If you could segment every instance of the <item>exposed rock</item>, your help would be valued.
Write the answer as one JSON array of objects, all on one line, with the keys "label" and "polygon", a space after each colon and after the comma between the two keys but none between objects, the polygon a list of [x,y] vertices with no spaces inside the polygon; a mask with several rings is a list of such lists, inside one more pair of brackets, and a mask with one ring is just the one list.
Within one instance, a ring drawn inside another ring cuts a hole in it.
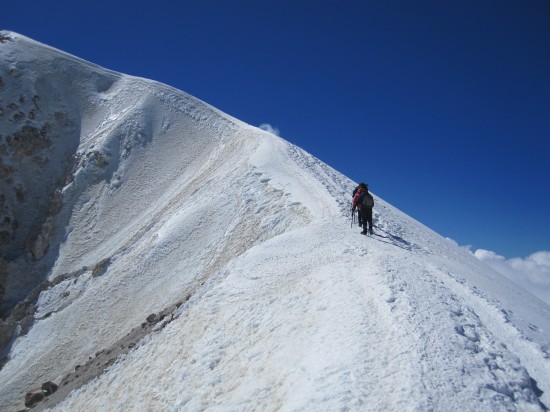
[{"label": "exposed rock", "polygon": [[[5,288],[4,284],[7,276],[7,266],[6,262],[4,258],[0,257],[0,308],[3,307],[4,302]],[[1,310],[0,314],[2,314]]]},{"label": "exposed rock", "polygon": [[154,313],[152,314],[150,314],[146,319],[148,323],[154,323],[159,320],[158,315]]},{"label": "exposed rock", "polygon": [[36,389],[34,390],[26,393],[25,398],[25,406],[30,407],[31,407],[35,406],[38,402],[42,401],[45,397],[44,393],[43,393],[42,389]]},{"label": "exposed rock", "polygon": [[0,43],[4,43],[8,41],[12,41],[13,40],[9,35],[5,34],[0,34]]},{"label": "exposed rock", "polygon": [[[160,329],[173,320],[175,317],[173,312],[182,304],[181,301],[172,306],[167,307],[158,314],[154,313],[147,317],[147,322],[134,328],[132,331],[108,348],[99,351],[95,353],[95,357],[90,357],[86,363],[76,365],[73,372],[69,373],[61,379],[61,383],[57,391],[48,396],[45,401],[36,404],[33,410],[38,412],[52,407],[63,400],[72,391],[80,387],[105,372],[109,367],[115,363],[117,358],[122,355],[127,353],[138,346],[139,341],[149,334]],[[187,295],[186,301],[190,299],[191,295]]]},{"label": "exposed rock", "polygon": [[0,178],[3,179],[4,179],[13,175],[14,169],[12,165],[3,163],[5,162],[0,157]]},{"label": "exposed rock", "polygon": [[170,315],[178,309],[178,305],[172,305],[162,311],[159,316],[160,318],[161,319],[165,317]]},{"label": "exposed rock", "polygon": [[107,156],[103,153],[97,150],[95,150],[86,154],[86,156],[91,163],[97,165],[97,166],[102,168],[108,165],[108,163]]},{"label": "exposed rock", "polygon": [[53,219],[50,217],[48,217],[42,227],[41,233],[37,237],[34,243],[31,251],[34,259],[37,260],[41,259],[45,254],[48,248],[50,238],[55,228]]},{"label": "exposed rock", "polygon": [[16,324],[10,319],[5,320],[0,320],[0,349],[4,348],[4,347],[10,343],[13,337],[15,330]]},{"label": "exposed rock", "polygon": [[48,396],[54,393],[58,390],[58,385],[51,381],[43,383],[40,389],[35,389],[26,393],[25,398],[25,406],[31,408],[32,408]]},{"label": "exposed rock", "polygon": [[105,258],[96,264],[92,272],[92,277],[95,277],[103,275],[106,271],[110,263],[110,258]]},{"label": "exposed rock", "polygon": [[61,209],[63,205],[63,196],[61,190],[57,189],[56,189],[52,195],[50,197],[49,215],[56,215]]},{"label": "exposed rock", "polygon": [[51,147],[53,141],[49,138],[51,127],[47,122],[40,129],[32,126],[26,125],[22,127],[20,131],[16,132],[8,142],[9,147],[13,150],[14,156],[17,159],[31,156],[37,153],[41,150]]},{"label": "exposed rock", "polygon": [[48,396],[54,393],[58,390],[58,385],[51,381],[49,381],[42,384],[41,388],[45,395],[46,396]]}]

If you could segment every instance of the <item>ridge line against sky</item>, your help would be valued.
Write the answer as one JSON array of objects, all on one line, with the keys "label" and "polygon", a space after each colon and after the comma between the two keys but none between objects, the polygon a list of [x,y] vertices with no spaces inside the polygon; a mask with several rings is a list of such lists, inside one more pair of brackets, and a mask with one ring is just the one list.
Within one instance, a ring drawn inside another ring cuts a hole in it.
[{"label": "ridge line against sky", "polygon": [[257,2],[251,1],[156,2],[145,11],[128,1],[108,2],[101,0],[89,4],[59,1],[29,5],[14,3],[0,16],[0,28],[12,30],[112,70],[160,81],[192,94],[228,114],[253,125],[272,124],[279,134],[354,180],[369,182],[373,192],[439,233],[475,250],[491,250],[500,256],[528,258],[533,253],[550,249],[550,197],[548,193],[550,140],[550,2],[539,0],[527,2],[501,1],[448,3],[433,1],[410,2],[308,1]]}]

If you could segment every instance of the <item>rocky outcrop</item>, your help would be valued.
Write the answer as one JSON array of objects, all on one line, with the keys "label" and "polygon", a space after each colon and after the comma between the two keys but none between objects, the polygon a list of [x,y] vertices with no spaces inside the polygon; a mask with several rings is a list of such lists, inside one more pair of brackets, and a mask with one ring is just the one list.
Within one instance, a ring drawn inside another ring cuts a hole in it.
[{"label": "rocky outcrop", "polygon": [[36,404],[57,391],[58,385],[51,381],[43,383],[40,389],[35,389],[30,391],[26,393],[25,398],[25,407],[33,408]]},{"label": "rocky outcrop", "polygon": [[51,264],[42,261],[51,250],[55,253],[57,245],[52,243],[56,231],[64,225],[58,221],[57,216],[63,205],[62,191],[73,168],[80,139],[80,114],[78,105],[73,104],[72,97],[61,91],[57,91],[50,77],[37,72],[35,66],[28,63],[25,56],[9,52],[11,45],[18,40],[8,32],[2,32],[0,38],[0,49],[7,48],[0,62],[0,164],[0,317],[5,321],[10,310],[35,287],[42,281]]},{"label": "rocky outcrop", "polygon": [[25,406],[28,407],[34,407],[38,402],[42,401],[45,397],[44,392],[40,389],[36,389],[26,393],[25,398]]},{"label": "rocky outcrop", "polygon": [[[135,348],[144,337],[161,329],[178,317],[178,310],[184,303],[184,301],[179,301],[158,313],[153,313],[149,315],[141,325],[137,326],[128,334],[108,348],[95,353],[95,357],[90,357],[85,363],[77,365],[74,370],[63,377],[59,386],[53,383],[53,391],[46,392],[47,384],[42,384],[42,391],[45,395],[42,399],[35,402],[32,407],[34,411],[41,411],[54,406],[61,401],[72,391],[80,387],[101,374],[116,362],[117,358]],[[192,295],[188,295],[185,300],[188,301]],[[37,391],[31,391],[27,394],[35,393]],[[37,398],[41,395],[37,394]]]},{"label": "rocky outcrop", "polygon": [[0,319],[0,370],[6,361],[7,350],[12,342],[16,337],[25,335],[30,329],[35,321],[49,317],[52,313],[46,313],[43,317],[35,318],[37,300],[42,292],[63,282],[70,279],[75,279],[86,272],[91,271],[93,276],[99,276],[105,274],[112,258],[105,258],[95,264],[93,269],[85,267],[73,272],[61,275],[50,281],[44,280],[22,299],[14,307],[3,319]]}]

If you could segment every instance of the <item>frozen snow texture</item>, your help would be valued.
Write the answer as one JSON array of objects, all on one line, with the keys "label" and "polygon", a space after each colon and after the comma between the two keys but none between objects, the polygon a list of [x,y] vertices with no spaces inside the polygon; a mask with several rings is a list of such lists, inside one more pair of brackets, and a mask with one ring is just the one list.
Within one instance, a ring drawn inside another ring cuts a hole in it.
[{"label": "frozen snow texture", "polygon": [[[60,102],[69,97],[78,103],[74,113],[81,124],[73,178],[62,187],[63,208],[55,218],[59,249],[50,250],[44,261],[51,262],[50,279],[73,274],[40,294],[32,329],[15,341],[0,375],[0,410],[20,407],[25,392],[48,380],[57,381],[104,350],[110,350],[151,314],[174,308],[126,354],[109,363],[101,375],[69,393],[53,410],[308,410],[542,410],[550,404],[550,307],[516,286],[466,252],[375,196],[375,236],[361,236],[357,226],[350,229],[350,199],[355,183],[286,140],[232,118],[182,92],[155,82],[112,73],[10,32],[11,40],[0,45],[2,69],[19,63],[31,82],[43,75],[43,67],[54,60],[60,71],[48,73],[48,82],[61,89]],[[110,82],[85,83],[92,75]]]}]

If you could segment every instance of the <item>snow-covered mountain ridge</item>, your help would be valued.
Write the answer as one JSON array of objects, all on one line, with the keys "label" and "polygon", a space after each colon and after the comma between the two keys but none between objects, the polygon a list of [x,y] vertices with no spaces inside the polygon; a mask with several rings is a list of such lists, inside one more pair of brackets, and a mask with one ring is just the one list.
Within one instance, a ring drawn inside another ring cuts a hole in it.
[{"label": "snow-covered mountain ridge", "polygon": [[[375,237],[360,236],[357,226],[350,230],[349,201],[355,183],[291,143],[231,117],[185,93],[156,82],[114,73],[11,32],[0,32],[0,47],[2,231],[0,278],[5,288],[3,328],[15,339],[6,345],[6,362],[0,372],[0,409],[20,409],[25,393],[50,380],[61,385],[58,410],[543,410],[550,402],[550,308],[499,275],[453,244],[375,196]],[[10,309],[40,283],[40,288],[16,318]],[[168,316],[147,322],[149,315],[163,313]],[[54,404],[54,395],[40,407]]]}]

